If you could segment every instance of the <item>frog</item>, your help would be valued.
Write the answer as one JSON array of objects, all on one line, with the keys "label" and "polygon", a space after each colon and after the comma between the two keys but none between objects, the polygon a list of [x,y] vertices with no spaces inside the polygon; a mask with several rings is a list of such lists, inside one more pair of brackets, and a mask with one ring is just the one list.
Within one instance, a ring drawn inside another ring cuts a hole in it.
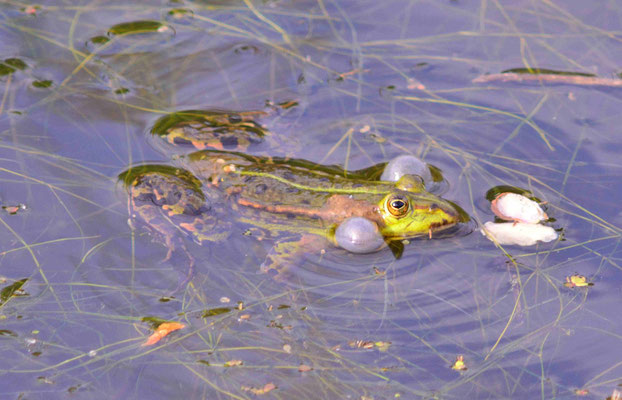
[{"label": "frog", "polygon": [[358,171],[348,171],[338,165],[323,165],[299,158],[252,154],[247,147],[262,141],[270,132],[253,120],[260,114],[255,112],[193,111],[166,116],[154,125],[153,133],[170,145],[191,148],[195,150],[175,156],[170,164],[147,164],[134,166],[118,176],[128,190],[128,210],[132,221],[140,221],[168,248],[166,260],[178,249],[187,254],[192,266],[194,261],[186,246],[186,237],[199,244],[228,240],[233,223],[242,224],[256,236],[273,238],[276,242],[259,269],[263,272],[276,271],[276,278],[302,253],[310,251],[325,251],[326,247],[340,248],[352,253],[371,253],[389,246],[396,257],[401,256],[404,241],[416,238],[436,238],[444,235],[463,221],[464,215],[456,204],[427,191],[419,175],[405,174],[395,181],[380,180],[385,162]]}]

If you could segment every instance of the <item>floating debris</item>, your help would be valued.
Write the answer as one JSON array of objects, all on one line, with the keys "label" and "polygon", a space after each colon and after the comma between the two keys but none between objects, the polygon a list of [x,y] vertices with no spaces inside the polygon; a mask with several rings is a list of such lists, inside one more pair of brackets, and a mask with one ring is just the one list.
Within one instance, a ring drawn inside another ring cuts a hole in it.
[{"label": "floating debris", "polygon": [[594,284],[595,283],[588,282],[586,277],[581,275],[576,274],[571,276],[566,277],[566,281],[563,286],[570,288],[581,287],[593,286]]},{"label": "floating debris", "polygon": [[391,344],[391,342],[387,341],[374,341],[356,340],[354,341],[349,341],[348,344],[350,347],[355,348],[371,349],[376,348],[381,352],[387,351]]},{"label": "floating debris", "polygon": [[223,364],[225,368],[226,367],[230,367],[239,366],[243,365],[243,361],[241,360],[229,360]]},{"label": "floating debris", "polygon": [[510,186],[498,186],[491,189],[486,193],[486,197],[491,203],[491,211],[500,219],[514,222],[503,223],[486,222],[480,231],[485,236],[497,244],[504,245],[532,246],[539,242],[549,242],[558,238],[558,234],[552,227],[539,224],[550,219],[541,207],[538,199],[531,196],[530,191]]},{"label": "floating debris", "polygon": [[255,395],[262,395],[267,393],[277,388],[273,383],[267,383],[261,388],[257,388],[246,386],[241,386],[241,390],[246,391],[244,392],[249,392]]},{"label": "floating debris", "polygon": [[184,324],[176,322],[165,322],[160,324],[152,335],[150,335],[146,342],[141,345],[144,346],[148,346],[153,345],[157,343],[162,339],[172,332],[185,328]]},{"label": "floating debris", "polygon": [[29,5],[21,9],[22,12],[28,15],[36,16],[36,15],[40,10],[41,12],[42,7],[38,5]]},{"label": "floating debris", "polygon": [[12,297],[17,296],[25,296],[28,294],[22,290],[22,286],[28,281],[28,277],[20,280],[16,281],[12,284],[3,288],[0,292],[0,305],[4,304],[7,301]]},{"label": "floating debris", "polygon": [[313,370],[314,369],[310,366],[303,364],[301,364],[298,369],[299,372],[308,372]]},{"label": "floating debris", "polygon": [[357,341],[349,341],[348,344],[350,347],[355,348],[371,349],[374,347],[374,343],[375,342],[371,341],[355,340]]},{"label": "floating debris", "polygon": [[538,203],[520,194],[509,192],[498,194],[491,204],[491,209],[496,216],[504,220],[528,223],[537,223],[548,219],[547,215],[542,209]]},{"label": "floating debris", "polygon": [[192,20],[194,16],[194,12],[190,9],[178,8],[169,10],[166,14],[166,19],[170,21],[174,21],[176,23],[188,23]]},{"label": "floating debris", "polygon": [[560,71],[548,69],[534,68],[518,68],[506,70],[501,73],[482,75],[472,80],[472,83],[509,82],[532,82],[560,84],[567,84],[585,86],[599,86],[622,87],[622,79],[612,78],[602,78],[590,73]]},{"label": "floating debris", "polygon": [[425,85],[421,83],[421,82],[414,78],[408,78],[407,81],[407,89],[412,90],[420,90],[422,91],[426,89]]},{"label": "floating debris", "polygon": [[509,245],[530,246],[534,245],[538,242],[549,242],[557,239],[558,235],[556,231],[551,227],[538,224],[525,223],[521,222],[511,223],[513,222],[502,223],[486,222],[481,230],[482,234],[491,240],[501,245]]},{"label": "floating debris", "polygon": [[458,355],[460,356],[457,356],[455,362],[451,365],[451,369],[459,371],[463,371],[467,370],[467,367],[464,361],[464,357],[462,355]]},{"label": "floating debris", "polygon": [[2,209],[10,215],[15,215],[27,209],[27,206],[24,204],[19,204],[17,205],[8,205],[2,206]]}]

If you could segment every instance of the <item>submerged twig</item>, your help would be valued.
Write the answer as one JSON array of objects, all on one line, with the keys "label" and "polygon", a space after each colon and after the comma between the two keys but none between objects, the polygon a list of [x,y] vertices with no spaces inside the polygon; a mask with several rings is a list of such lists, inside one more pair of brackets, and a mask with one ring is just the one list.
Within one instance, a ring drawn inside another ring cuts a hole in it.
[{"label": "submerged twig", "polygon": [[472,80],[473,83],[508,82],[531,82],[535,81],[543,83],[549,83],[566,84],[586,86],[597,86],[622,87],[622,79],[614,78],[605,78],[594,76],[587,74],[574,74],[570,73],[566,74],[556,73],[552,73],[547,71],[547,73],[528,73],[506,72],[491,74],[481,75]]}]

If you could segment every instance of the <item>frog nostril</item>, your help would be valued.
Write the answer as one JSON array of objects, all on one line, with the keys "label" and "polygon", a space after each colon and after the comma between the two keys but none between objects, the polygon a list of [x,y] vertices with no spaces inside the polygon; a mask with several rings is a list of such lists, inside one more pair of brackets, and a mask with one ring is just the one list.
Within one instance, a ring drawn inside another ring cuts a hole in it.
[{"label": "frog nostril", "polygon": [[242,122],[242,120],[241,116],[234,114],[233,115],[229,115],[228,119],[230,124],[236,124]]}]

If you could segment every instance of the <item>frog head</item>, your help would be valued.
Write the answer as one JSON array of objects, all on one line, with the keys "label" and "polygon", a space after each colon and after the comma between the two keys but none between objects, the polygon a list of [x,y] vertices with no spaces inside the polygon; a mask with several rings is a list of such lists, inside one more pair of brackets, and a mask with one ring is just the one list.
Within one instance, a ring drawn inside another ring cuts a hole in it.
[{"label": "frog head", "polygon": [[384,225],[381,229],[382,236],[387,240],[407,238],[424,235],[432,236],[433,233],[453,226],[461,221],[460,212],[448,201],[424,191],[417,193],[396,189],[384,197],[377,205]]}]

